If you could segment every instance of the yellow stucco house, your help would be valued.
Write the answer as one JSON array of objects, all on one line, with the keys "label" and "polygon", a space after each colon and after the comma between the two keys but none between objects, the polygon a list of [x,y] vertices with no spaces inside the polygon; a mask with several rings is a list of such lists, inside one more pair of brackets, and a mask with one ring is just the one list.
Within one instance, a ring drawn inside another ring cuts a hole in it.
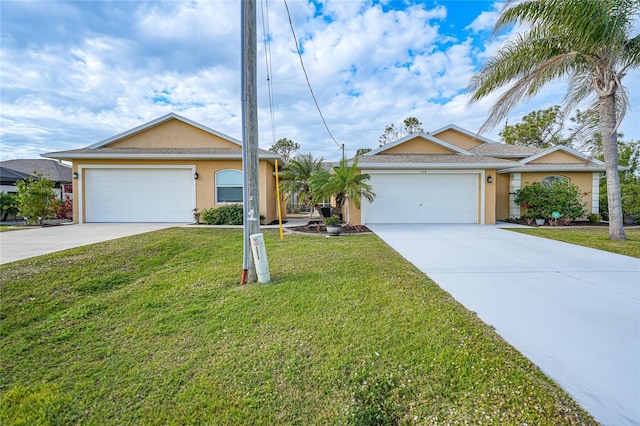
[{"label": "yellow stucco house", "polygon": [[605,167],[603,163],[565,146],[557,146],[546,149],[497,143],[454,125],[450,125],[429,133],[413,134],[357,157],[360,172],[369,174],[373,192],[377,195],[373,203],[363,200],[358,210],[352,200],[347,207],[345,219],[353,224],[390,223],[460,223],[493,224],[498,220],[520,217],[526,212],[513,202],[513,192],[532,182],[566,179],[583,191],[586,212],[598,213],[599,181]]},{"label": "yellow stucco house", "polygon": [[[47,153],[42,156],[72,162],[73,174],[73,210],[75,223],[106,222],[148,222],[189,223],[193,221],[194,208],[203,209],[219,207],[226,204],[242,203],[242,149],[240,141],[176,114],[171,113],[162,117],[82,149]],[[259,182],[260,212],[269,223],[277,218],[276,187],[274,174],[276,161],[281,157],[276,153],[259,149]]]}]

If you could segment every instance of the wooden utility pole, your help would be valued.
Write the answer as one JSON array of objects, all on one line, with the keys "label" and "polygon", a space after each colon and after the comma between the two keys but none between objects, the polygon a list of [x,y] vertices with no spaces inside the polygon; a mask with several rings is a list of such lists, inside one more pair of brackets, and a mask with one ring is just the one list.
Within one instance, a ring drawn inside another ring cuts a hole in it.
[{"label": "wooden utility pole", "polygon": [[244,225],[243,282],[246,272],[246,282],[253,282],[257,280],[255,265],[251,252],[249,236],[260,232],[259,185],[258,172],[259,168],[258,149],[257,94],[257,57],[256,0],[241,0],[242,27],[242,99],[243,133],[243,177]]}]

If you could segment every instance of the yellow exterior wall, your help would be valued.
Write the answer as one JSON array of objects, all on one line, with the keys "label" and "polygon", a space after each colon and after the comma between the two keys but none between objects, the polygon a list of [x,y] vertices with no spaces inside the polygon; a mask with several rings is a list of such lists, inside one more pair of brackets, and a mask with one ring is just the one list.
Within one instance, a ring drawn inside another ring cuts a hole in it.
[{"label": "yellow exterior wall", "polygon": [[449,129],[442,132],[432,135],[442,140],[466,150],[476,147],[483,144],[485,142],[473,138],[467,135],[452,129]]},{"label": "yellow exterior wall", "polygon": [[[539,172],[535,173],[521,173],[521,186],[523,187],[533,182],[540,182],[546,177],[554,175],[565,176],[570,179],[570,183],[578,186],[582,192],[583,196],[581,201],[587,214],[589,214],[592,210],[592,184],[593,174],[590,172]],[[526,213],[526,209],[521,208],[521,216]]]},{"label": "yellow exterior wall", "polygon": [[[485,172],[485,179],[483,180],[481,175],[479,179],[480,186],[484,185],[485,191],[484,224],[495,224],[496,220],[496,212],[495,210],[497,189],[497,177],[495,169],[487,169]],[[487,183],[486,180],[489,175],[493,180],[491,184]]]},{"label": "yellow exterior wall", "polygon": [[[196,182],[196,205],[199,210],[221,207],[223,204],[215,204],[215,173],[221,170],[227,169],[242,170],[242,160],[130,160],[81,160],[73,162],[73,173],[78,172],[78,166],[89,167],[93,165],[135,166],[140,165],[194,165],[199,176]],[[266,161],[259,161],[259,174],[260,186],[259,190],[260,202],[260,214],[265,215],[267,223],[277,219],[277,211],[275,193],[275,187],[274,166]],[[78,201],[79,197],[73,197],[73,211],[74,223],[78,223],[80,208]],[[78,179],[73,179],[73,193],[78,194]],[[83,186],[82,200],[86,200],[86,185]],[[84,222],[86,218],[83,208],[82,217]],[[79,176],[84,180],[86,176]]]},{"label": "yellow exterior wall", "polygon": [[108,147],[113,148],[223,148],[237,148],[240,146],[236,144],[176,119],[172,119],[163,123],[145,130],[141,132],[109,144]]},{"label": "yellow exterior wall", "polygon": [[454,152],[447,148],[424,139],[420,137],[416,137],[401,144],[388,149],[378,155],[391,154],[454,154]]},{"label": "yellow exterior wall", "polygon": [[529,164],[544,163],[577,163],[584,164],[585,160],[574,156],[568,153],[561,151],[556,151],[554,152],[529,162]]},{"label": "yellow exterior wall", "polygon": [[509,174],[502,174],[497,176],[494,180],[496,188],[496,199],[495,210],[496,220],[503,220],[509,218],[509,196],[510,178]]}]

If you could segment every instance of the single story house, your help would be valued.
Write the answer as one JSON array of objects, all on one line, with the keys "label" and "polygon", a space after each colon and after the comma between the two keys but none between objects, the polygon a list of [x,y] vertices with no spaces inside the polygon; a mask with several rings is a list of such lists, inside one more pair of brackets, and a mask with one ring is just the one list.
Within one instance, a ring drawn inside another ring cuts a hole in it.
[{"label": "single story house", "polygon": [[497,143],[454,125],[449,125],[430,133],[412,134],[357,157],[359,171],[371,175],[370,183],[376,196],[374,202],[363,200],[358,210],[352,200],[347,207],[346,220],[354,224],[389,223],[456,223],[493,224],[498,220],[519,217],[525,213],[514,201],[513,192],[532,182],[565,179],[578,186],[585,195],[583,201],[587,212],[598,213],[599,186],[600,178],[605,169],[604,163],[565,146],[557,146],[546,149]]},{"label": "single story house", "polygon": [[[200,210],[219,207],[227,204],[242,203],[242,146],[240,141],[176,114],[171,113],[154,120],[84,148],[43,154],[44,157],[70,161],[73,169],[73,189],[75,196],[73,202],[74,222],[79,223],[102,222],[145,222],[188,223],[193,222],[194,208]],[[277,153],[259,150],[260,213],[269,222],[277,218],[275,172],[275,162],[281,158]]]},{"label": "single story house", "polygon": [[14,183],[19,180],[25,180],[32,176],[36,179],[39,174],[55,183],[54,191],[57,197],[61,199],[66,195],[71,196],[72,172],[71,166],[54,160],[46,159],[14,159],[8,160],[0,161],[0,172],[1,184],[0,191],[10,193],[17,193],[17,188]]}]

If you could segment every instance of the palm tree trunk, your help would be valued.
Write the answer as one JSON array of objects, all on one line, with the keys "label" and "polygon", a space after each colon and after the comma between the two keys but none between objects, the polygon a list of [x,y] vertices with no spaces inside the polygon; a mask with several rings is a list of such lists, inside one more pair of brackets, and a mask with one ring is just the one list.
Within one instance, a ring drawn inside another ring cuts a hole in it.
[{"label": "palm tree trunk", "polygon": [[606,170],[607,193],[608,201],[609,223],[609,236],[610,240],[626,240],[626,236],[623,225],[623,216],[622,211],[620,181],[618,169],[618,148],[617,133],[615,128],[617,112],[616,113],[615,96],[613,94],[600,97],[599,107],[600,119],[599,123]]}]

